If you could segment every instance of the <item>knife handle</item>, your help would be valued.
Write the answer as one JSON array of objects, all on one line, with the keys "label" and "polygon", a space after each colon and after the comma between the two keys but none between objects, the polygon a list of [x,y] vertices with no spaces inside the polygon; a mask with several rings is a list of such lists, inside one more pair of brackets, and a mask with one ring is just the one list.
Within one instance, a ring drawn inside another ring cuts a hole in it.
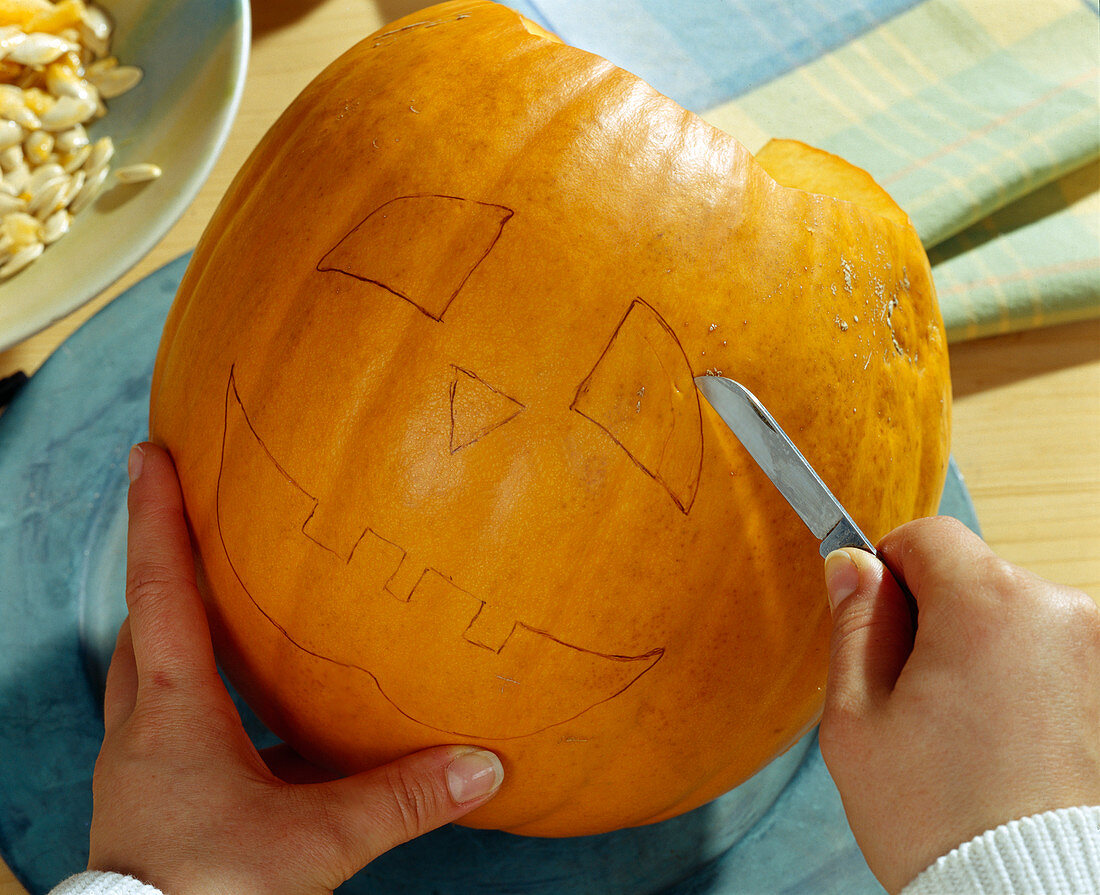
[{"label": "knife handle", "polygon": [[877,551],[872,548],[871,553],[881,562],[888,573],[893,579],[899,588],[907,603],[913,632],[915,634],[917,629],[918,617],[918,606],[915,598],[904,579],[893,569]]}]

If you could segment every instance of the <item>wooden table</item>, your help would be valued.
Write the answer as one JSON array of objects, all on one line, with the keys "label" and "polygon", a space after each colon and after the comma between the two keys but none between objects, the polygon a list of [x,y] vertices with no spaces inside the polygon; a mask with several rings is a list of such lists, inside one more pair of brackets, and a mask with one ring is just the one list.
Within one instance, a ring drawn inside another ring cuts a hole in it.
[{"label": "wooden table", "polygon": [[[955,403],[953,451],[963,473],[987,541],[1003,556],[1050,578],[1080,587],[1100,600],[1100,320],[963,343],[952,348]],[[178,223],[134,269],[84,308],[0,355],[0,378],[19,369],[31,374],[82,322],[131,285],[193,247],[237,168],[290,99],[323,67],[360,37],[400,16],[428,4],[420,0],[264,0],[253,8],[253,49],[243,101],[229,140],[206,185]],[[25,890],[0,863],[0,895],[23,895]]]}]

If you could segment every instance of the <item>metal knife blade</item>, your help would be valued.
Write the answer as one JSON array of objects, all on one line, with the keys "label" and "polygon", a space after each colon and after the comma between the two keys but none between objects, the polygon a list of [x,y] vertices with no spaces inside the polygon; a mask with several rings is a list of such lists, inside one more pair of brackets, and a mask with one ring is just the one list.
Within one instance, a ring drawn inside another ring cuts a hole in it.
[{"label": "metal knife blade", "polygon": [[844,547],[856,547],[876,554],[874,547],[816,472],[760,401],[745,387],[730,379],[714,375],[695,377],[695,383],[704,396],[815,536],[821,541],[820,552],[823,557],[833,550]]}]

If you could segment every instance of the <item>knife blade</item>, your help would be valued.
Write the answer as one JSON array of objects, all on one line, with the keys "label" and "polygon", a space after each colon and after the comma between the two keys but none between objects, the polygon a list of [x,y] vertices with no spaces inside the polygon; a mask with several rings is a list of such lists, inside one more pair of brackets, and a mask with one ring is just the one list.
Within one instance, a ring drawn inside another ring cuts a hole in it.
[{"label": "knife blade", "polygon": [[695,377],[695,383],[710,404],[820,542],[820,553],[824,558],[833,550],[844,547],[856,547],[877,555],[874,547],[799,450],[764,406],[748,389],[733,380],[715,375]]}]

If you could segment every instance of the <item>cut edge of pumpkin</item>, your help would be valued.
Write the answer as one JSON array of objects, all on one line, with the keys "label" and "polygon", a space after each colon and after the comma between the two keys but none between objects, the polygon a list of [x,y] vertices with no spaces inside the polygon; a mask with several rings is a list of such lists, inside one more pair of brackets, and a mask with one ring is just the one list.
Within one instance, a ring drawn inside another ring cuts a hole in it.
[{"label": "cut edge of pumpkin", "polygon": [[524,28],[532,35],[546,39],[556,43],[564,43],[564,41],[557,35],[544,28],[536,22],[521,14],[517,13]]},{"label": "cut edge of pumpkin", "polygon": [[868,172],[829,152],[816,148],[797,140],[772,138],[753,156],[758,163],[779,185],[853,203],[903,227],[912,228],[912,223],[908,215]]}]

